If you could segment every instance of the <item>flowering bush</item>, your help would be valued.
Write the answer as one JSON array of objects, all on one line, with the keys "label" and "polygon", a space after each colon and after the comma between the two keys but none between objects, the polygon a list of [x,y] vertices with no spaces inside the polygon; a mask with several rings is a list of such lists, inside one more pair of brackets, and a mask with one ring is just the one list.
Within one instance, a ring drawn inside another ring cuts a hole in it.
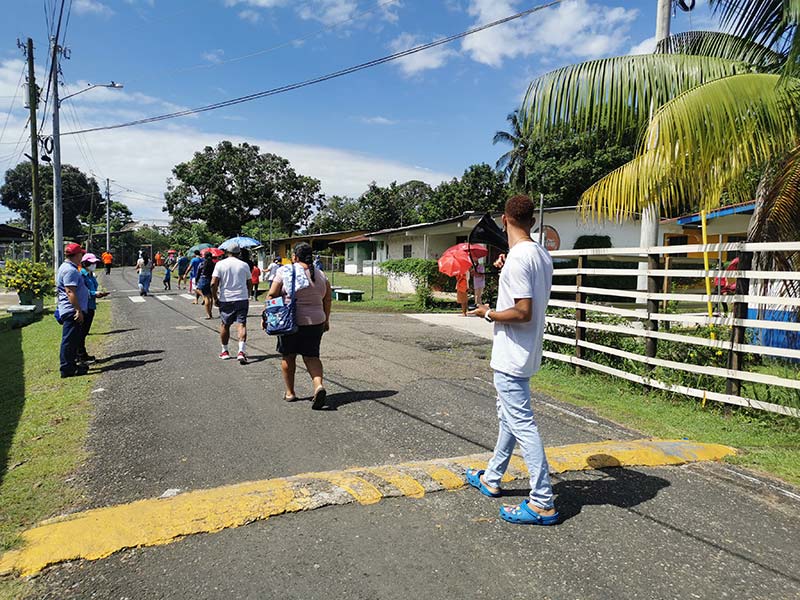
[{"label": "flowering bush", "polygon": [[52,273],[47,264],[34,262],[30,260],[7,260],[5,267],[0,272],[0,281],[6,288],[15,290],[20,294],[30,294],[36,297],[41,297],[55,286]]}]

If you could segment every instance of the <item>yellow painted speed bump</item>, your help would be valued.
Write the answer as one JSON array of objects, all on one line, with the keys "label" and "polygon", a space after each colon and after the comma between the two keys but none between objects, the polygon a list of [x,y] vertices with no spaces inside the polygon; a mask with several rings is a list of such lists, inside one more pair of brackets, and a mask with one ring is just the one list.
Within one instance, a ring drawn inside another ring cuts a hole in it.
[{"label": "yellow painted speed bump", "polygon": [[[405,463],[398,465],[304,474],[290,477],[243,483],[180,494],[169,498],[147,499],[121,505],[89,510],[45,521],[22,534],[23,546],[0,556],[0,574],[17,573],[24,576],[36,574],[49,565],[76,559],[98,560],[126,548],[167,544],[186,535],[219,531],[284,513],[355,502],[369,505],[387,497],[407,496],[418,498],[429,492],[462,488],[465,468],[483,468],[491,455],[483,453],[462,457]],[[684,441],[641,440],[624,442],[610,441],[548,448],[546,452],[552,473],[622,466],[660,466],[721,459],[735,453],[735,449],[725,446]],[[527,472],[521,458],[514,457],[504,480],[527,478]]]}]

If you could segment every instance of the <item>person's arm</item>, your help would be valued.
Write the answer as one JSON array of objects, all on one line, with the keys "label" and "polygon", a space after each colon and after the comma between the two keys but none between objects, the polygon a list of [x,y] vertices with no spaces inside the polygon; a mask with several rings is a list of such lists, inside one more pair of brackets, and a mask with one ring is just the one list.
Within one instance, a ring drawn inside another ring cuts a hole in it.
[{"label": "person's arm", "polygon": [[277,297],[281,295],[282,291],[283,283],[281,279],[275,279],[272,284],[267,294],[268,299],[272,299]]},{"label": "person's arm", "polygon": [[251,296],[253,293],[253,283],[251,278],[248,278],[247,281],[248,296]]},{"label": "person's arm", "polygon": [[211,292],[213,300],[215,306],[219,306],[219,299],[218,295],[219,283],[219,277],[213,276],[211,280]]},{"label": "person's arm", "polygon": [[515,298],[515,303],[513,307],[500,311],[491,310],[488,304],[479,305],[473,310],[468,313],[469,314],[483,318],[487,313],[493,321],[507,323],[526,323],[530,321],[532,317],[532,298]]},{"label": "person's arm", "polygon": [[326,292],[322,300],[323,304],[323,308],[325,313],[325,321],[323,327],[324,331],[329,331],[330,327],[330,323],[329,323],[331,311],[332,299],[332,289],[329,281],[326,280]]},{"label": "person's arm", "polygon": [[68,300],[71,303],[75,310],[74,320],[79,323],[83,322],[84,318],[83,314],[80,308],[79,300],[77,294],[77,286],[65,286],[65,289]]}]

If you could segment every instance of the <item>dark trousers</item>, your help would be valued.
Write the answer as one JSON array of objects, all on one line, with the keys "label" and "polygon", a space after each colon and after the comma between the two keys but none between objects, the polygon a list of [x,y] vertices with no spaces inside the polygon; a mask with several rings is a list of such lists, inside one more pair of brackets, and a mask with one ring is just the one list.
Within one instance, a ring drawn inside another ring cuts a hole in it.
[{"label": "dark trousers", "polygon": [[76,370],[78,354],[83,336],[83,325],[74,320],[74,313],[65,316],[62,328],[62,338],[60,352],[60,369],[62,374],[67,375],[73,375]]},{"label": "dark trousers", "polygon": [[95,310],[89,310],[84,313],[84,321],[81,333],[82,334],[78,354],[79,357],[85,357],[88,353],[86,349],[86,338],[88,337],[95,314]]},{"label": "dark trousers", "polygon": [[252,296],[254,300],[258,300],[259,288],[259,284],[254,282],[253,287]]},{"label": "dark trousers", "polygon": [[105,267],[105,271],[107,275],[110,274],[111,270],[111,264],[106,264]]}]

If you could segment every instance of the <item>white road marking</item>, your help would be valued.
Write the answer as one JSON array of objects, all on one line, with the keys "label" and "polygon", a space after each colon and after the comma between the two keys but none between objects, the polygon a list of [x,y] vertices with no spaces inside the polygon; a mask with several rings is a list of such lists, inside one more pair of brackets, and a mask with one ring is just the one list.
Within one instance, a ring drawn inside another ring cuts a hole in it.
[{"label": "white road marking", "polygon": [[171,296],[163,295],[157,295],[155,296],[158,300],[165,301],[173,301],[173,299]]},{"label": "white road marking", "polygon": [[92,394],[104,392],[106,390],[103,388],[98,388],[96,389],[91,391]]},{"label": "white road marking", "polygon": [[180,294],[180,297],[190,300],[194,300],[195,298],[195,296],[188,294]]},{"label": "white road marking", "polygon": [[145,302],[145,298],[144,297],[136,296],[132,296],[134,297],[129,297],[130,300],[135,303],[143,303]]},{"label": "white road marking", "polygon": [[197,329],[199,326],[175,326],[175,329],[178,330],[187,330],[185,331]]},{"label": "white road marking", "polygon": [[735,470],[726,467],[722,467],[723,470],[734,475],[753,483],[764,485],[773,489],[786,496],[795,500],[800,500],[800,495],[781,487],[775,485],[766,481],[743,474]]}]

